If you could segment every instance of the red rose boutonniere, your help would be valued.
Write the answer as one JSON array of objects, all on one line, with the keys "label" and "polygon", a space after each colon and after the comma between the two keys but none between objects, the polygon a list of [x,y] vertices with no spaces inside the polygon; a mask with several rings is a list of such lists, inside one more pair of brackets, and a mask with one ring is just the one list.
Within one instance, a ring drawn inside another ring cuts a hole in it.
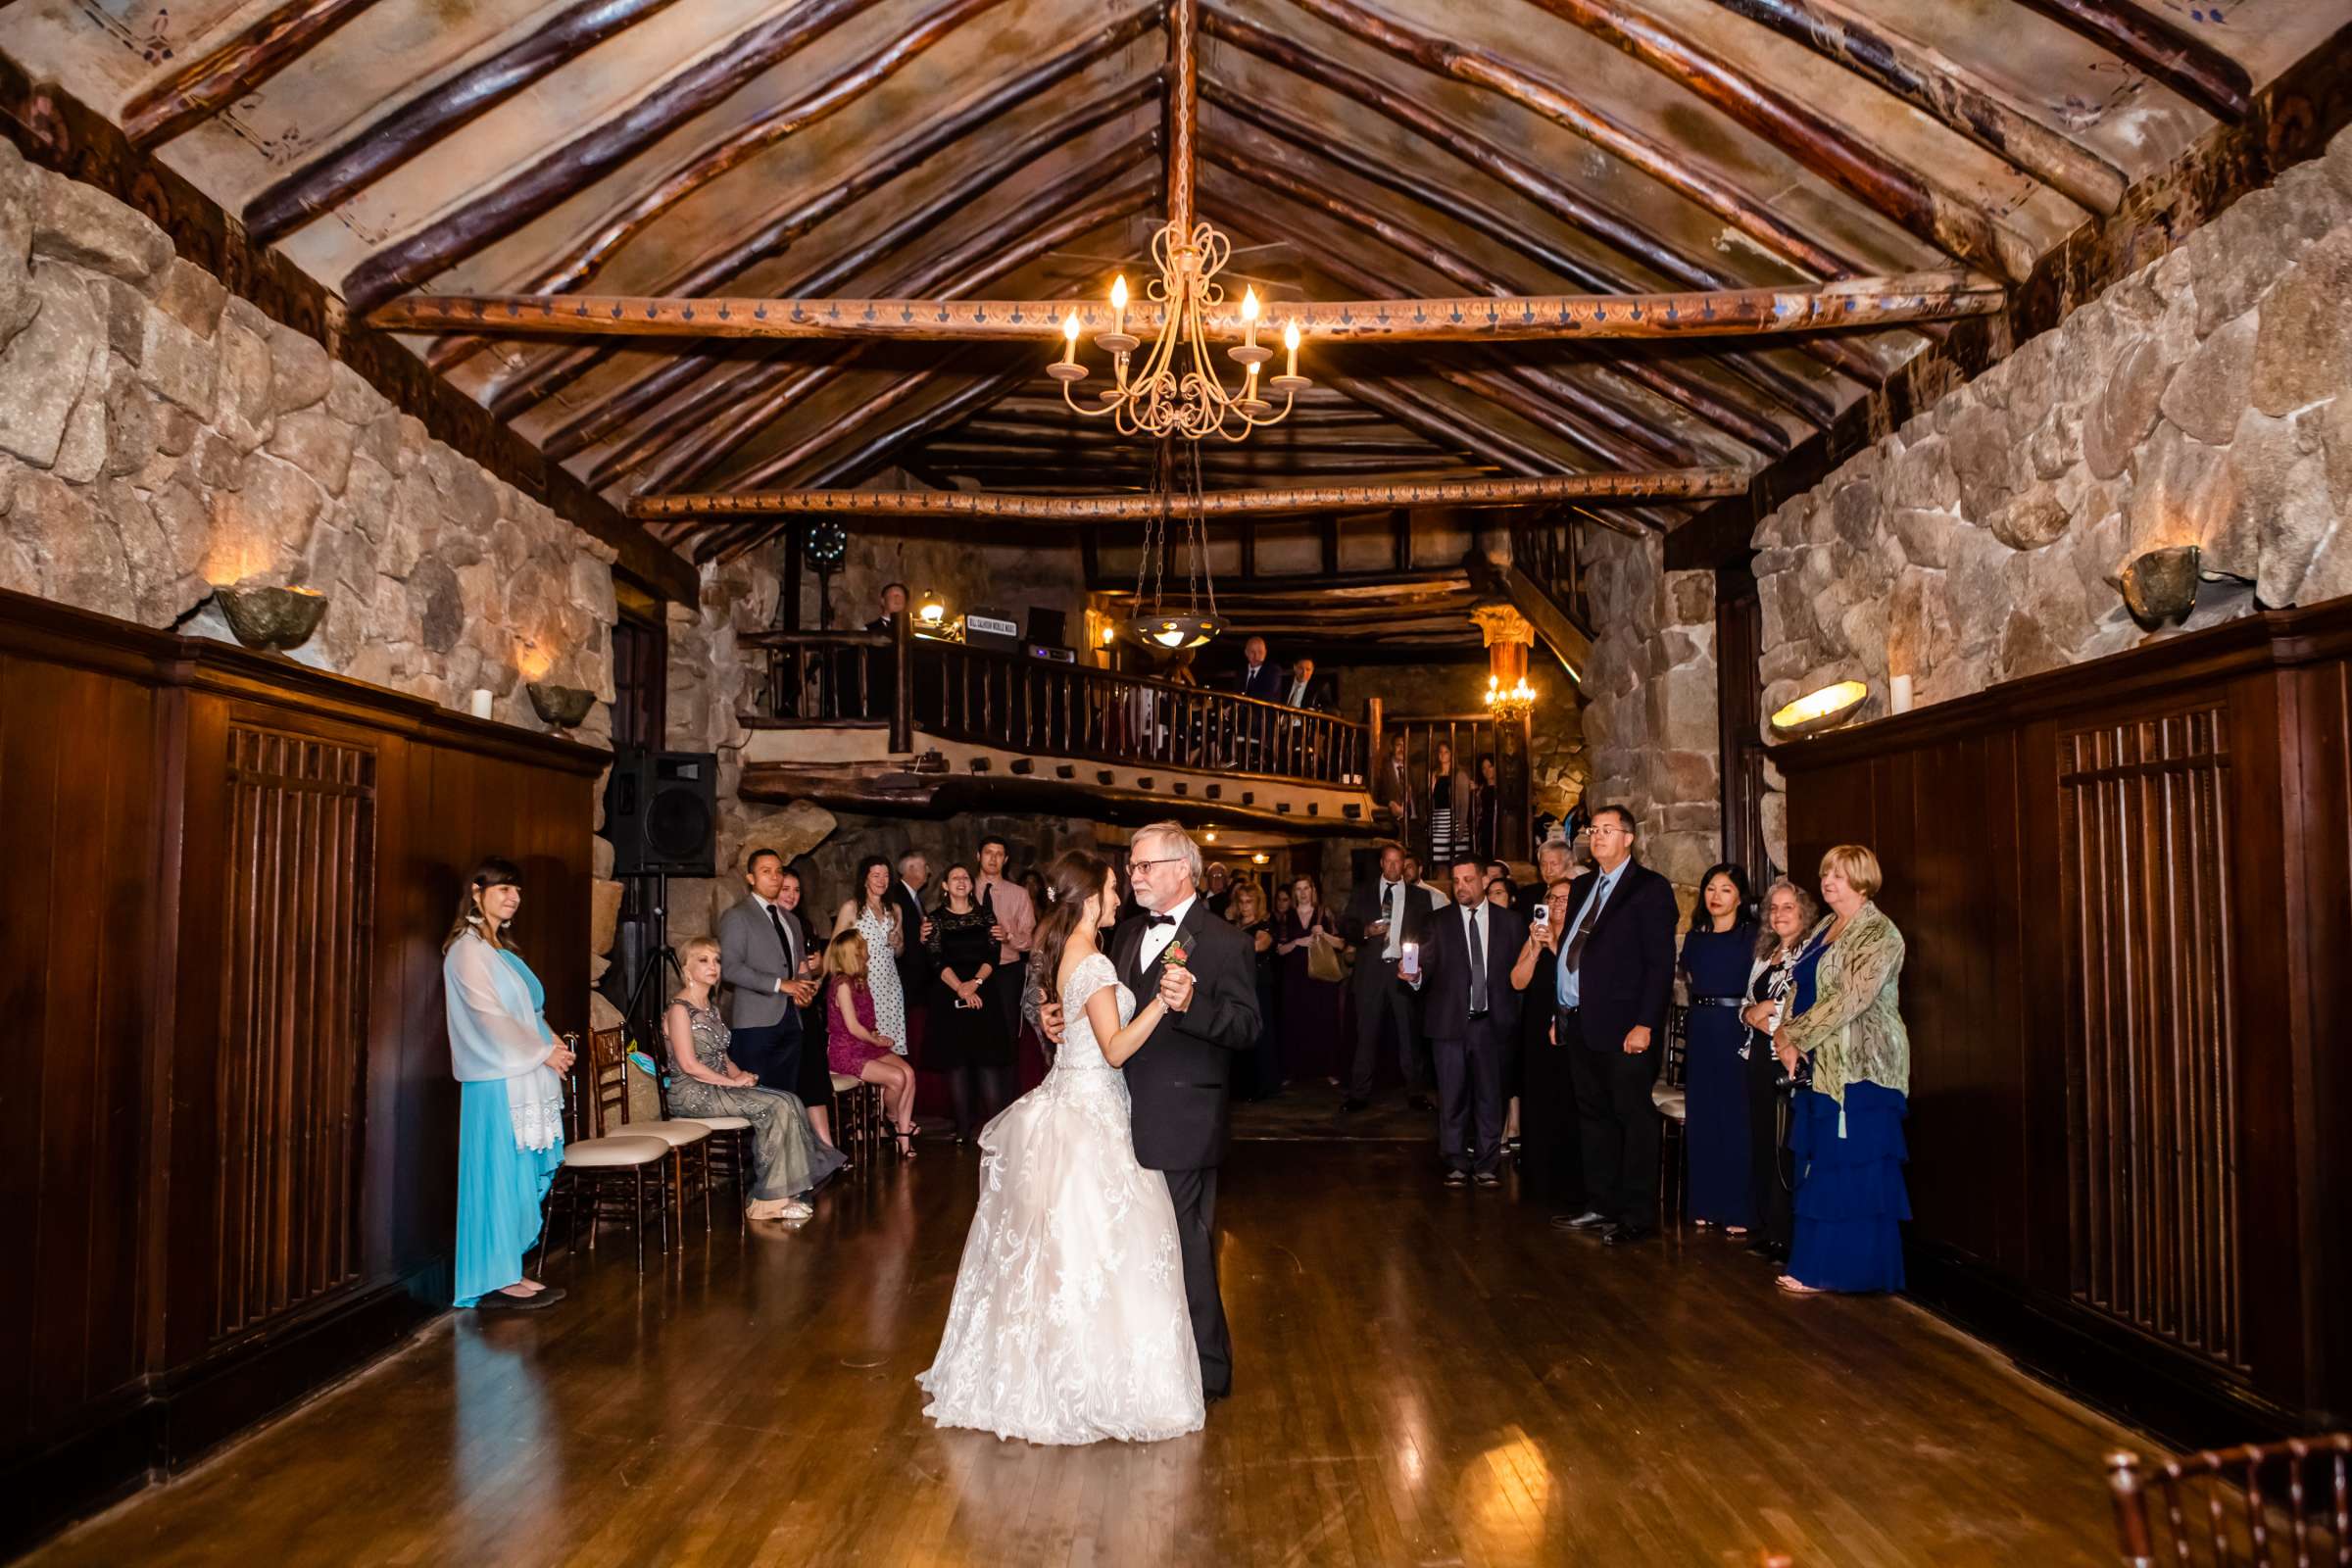
[{"label": "red rose boutonniere", "polygon": [[1162,958],[1166,964],[1179,968],[1186,967],[1189,955],[1180,939],[1172,942],[1163,952]]}]

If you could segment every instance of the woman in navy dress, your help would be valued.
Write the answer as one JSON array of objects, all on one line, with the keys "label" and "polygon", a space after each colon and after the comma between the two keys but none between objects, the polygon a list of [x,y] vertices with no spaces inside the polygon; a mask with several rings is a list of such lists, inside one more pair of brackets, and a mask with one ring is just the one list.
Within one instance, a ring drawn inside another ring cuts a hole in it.
[{"label": "woman in navy dress", "polygon": [[1709,867],[1682,950],[1681,966],[1688,984],[1687,1091],[1688,1212],[1699,1227],[1721,1226],[1727,1235],[1744,1236],[1752,1221],[1744,1059],[1748,1032],[1740,1014],[1757,943],[1750,892],[1742,869],[1728,862]]}]

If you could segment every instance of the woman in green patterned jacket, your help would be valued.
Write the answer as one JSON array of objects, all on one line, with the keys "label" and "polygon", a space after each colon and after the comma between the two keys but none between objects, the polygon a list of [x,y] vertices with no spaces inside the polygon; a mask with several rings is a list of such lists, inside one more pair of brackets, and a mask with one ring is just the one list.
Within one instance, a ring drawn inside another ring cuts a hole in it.
[{"label": "woman in green patterned jacket", "polygon": [[1911,1052],[1897,1003],[1905,942],[1894,924],[1871,900],[1884,882],[1880,864],[1868,848],[1845,844],[1829,850],[1820,864],[1821,890],[1831,914],[1798,966],[1788,1011],[1772,1035],[1776,1054],[1791,1075],[1809,1059],[1810,1086],[1799,1085],[1792,1107],[1788,1144],[1796,1159],[1793,1234],[1788,1271],[1778,1283],[1791,1293],[1894,1291],[1905,1285],[1899,1223],[1911,1217],[1902,1171]]}]

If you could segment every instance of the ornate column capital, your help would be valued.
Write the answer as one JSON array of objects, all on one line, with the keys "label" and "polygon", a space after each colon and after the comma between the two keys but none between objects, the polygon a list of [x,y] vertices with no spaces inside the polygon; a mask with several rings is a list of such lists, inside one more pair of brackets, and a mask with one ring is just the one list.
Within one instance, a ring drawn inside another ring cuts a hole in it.
[{"label": "ornate column capital", "polygon": [[1482,631],[1485,646],[1491,649],[1497,644],[1531,646],[1535,640],[1535,632],[1531,623],[1510,604],[1502,602],[1490,602],[1474,607],[1469,615]]}]

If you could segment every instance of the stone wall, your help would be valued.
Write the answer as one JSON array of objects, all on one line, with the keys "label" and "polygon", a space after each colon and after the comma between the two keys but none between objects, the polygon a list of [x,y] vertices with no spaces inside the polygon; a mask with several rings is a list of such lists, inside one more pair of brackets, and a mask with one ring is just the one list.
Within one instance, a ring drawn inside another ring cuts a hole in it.
[{"label": "stone wall", "polygon": [[1588,590],[1598,634],[1585,674],[1583,727],[1592,771],[1584,796],[1590,806],[1618,805],[1631,808],[1640,824],[1639,856],[1674,883],[1686,906],[1694,900],[1699,879],[1719,855],[1720,788],[1713,575],[1707,571],[1666,572],[1659,538],[1638,539],[1595,529],[1590,537]]},{"label": "stone wall", "polygon": [[610,624],[615,616],[609,549],[439,443],[311,338],[270,319],[181,258],[155,223],[92,187],[27,165],[12,144],[0,141],[0,587],[157,625],[226,637],[225,625],[206,602],[215,586],[246,582],[312,587],[331,599],[319,630],[294,658],[463,710],[476,687],[492,690],[499,718],[540,729],[521,685],[538,677],[593,690],[600,700],[580,733],[596,740],[610,734]]},{"label": "stone wall", "polygon": [[2133,622],[2111,580],[2136,555],[2159,546],[2198,544],[2208,575],[2190,629],[2250,612],[2352,594],[2352,132],[2341,133],[2323,158],[2297,166],[1889,436],[1762,521],[1754,540],[1764,618],[1764,711],[1836,679],[1864,679],[1884,705],[1889,674],[1908,673],[1922,705],[2126,649],[2156,635]]},{"label": "stone wall", "polygon": [[[878,614],[880,588],[892,581],[904,582],[914,596],[935,589],[945,596],[954,613],[960,614],[977,605],[996,606],[1025,625],[1032,605],[1063,611],[1070,639],[1083,636],[1086,595],[1081,558],[1074,537],[1063,531],[1048,531],[1028,540],[944,536],[880,537],[852,532],[842,568],[832,574],[833,626],[841,629],[861,626]],[[804,572],[801,624],[813,629],[820,621],[815,573]]]}]

